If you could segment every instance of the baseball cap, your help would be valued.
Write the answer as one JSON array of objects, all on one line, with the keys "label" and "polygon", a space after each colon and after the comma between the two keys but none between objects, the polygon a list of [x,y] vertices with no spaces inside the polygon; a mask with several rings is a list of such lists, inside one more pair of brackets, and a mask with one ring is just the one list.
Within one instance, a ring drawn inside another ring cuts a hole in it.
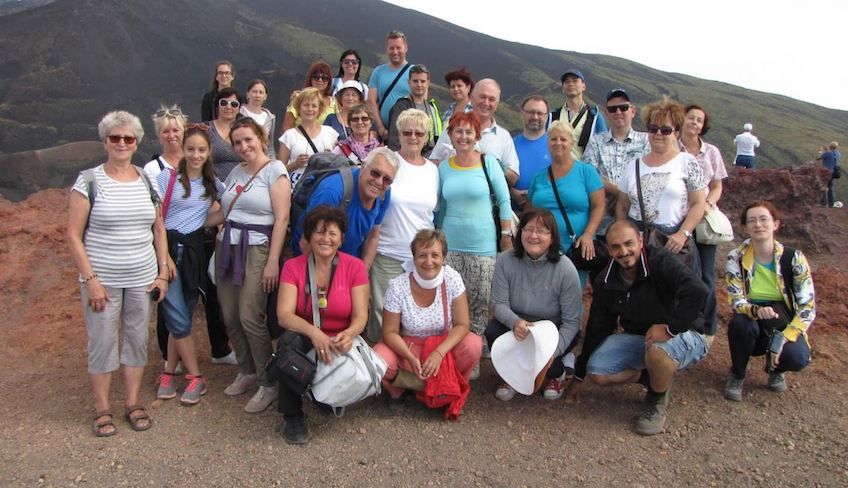
[{"label": "baseball cap", "polygon": [[606,100],[607,101],[611,100],[612,98],[621,97],[625,99],[629,102],[632,101],[626,91],[622,88],[616,88],[607,93]]},{"label": "baseball cap", "polygon": [[570,75],[575,76],[581,79],[585,84],[585,78],[583,74],[580,70],[575,69],[572,69],[565,71],[561,77],[561,82],[564,82],[566,77]]},{"label": "baseball cap", "polygon": [[743,130],[747,131],[751,131],[752,129],[753,128],[751,123],[745,123],[743,126]]}]

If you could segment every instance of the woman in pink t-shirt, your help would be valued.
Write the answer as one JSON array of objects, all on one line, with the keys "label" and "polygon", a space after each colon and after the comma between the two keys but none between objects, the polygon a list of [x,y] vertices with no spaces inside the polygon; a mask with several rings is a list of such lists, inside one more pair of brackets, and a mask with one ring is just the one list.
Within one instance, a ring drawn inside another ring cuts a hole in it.
[{"label": "woman in pink t-shirt", "polygon": [[[279,340],[284,344],[289,344],[305,352],[315,349],[317,359],[329,364],[334,355],[346,353],[352,346],[352,340],[364,330],[367,319],[370,290],[367,271],[363,262],[354,256],[338,251],[347,226],[345,213],[340,209],[327,206],[319,206],[307,214],[304,221],[304,238],[307,243],[307,253],[287,261],[281,273],[277,312],[280,324],[286,331]],[[280,382],[278,409],[284,416],[283,437],[289,444],[302,444],[308,441],[308,431],[304,421],[302,397]],[[314,260],[316,286],[321,324],[320,328],[313,325],[313,310],[308,279],[309,260]]]}]

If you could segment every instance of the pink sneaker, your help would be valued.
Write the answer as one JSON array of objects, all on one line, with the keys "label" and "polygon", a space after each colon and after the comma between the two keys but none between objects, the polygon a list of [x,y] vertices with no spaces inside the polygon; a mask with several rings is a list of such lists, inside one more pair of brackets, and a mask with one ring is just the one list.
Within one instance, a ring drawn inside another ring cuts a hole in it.
[{"label": "pink sneaker", "polygon": [[205,376],[199,375],[186,375],[185,377],[189,384],[185,389],[180,399],[180,403],[187,405],[194,405],[200,402],[200,397],[207,392],[207,380]]},{"label": "pink sneaker", "polygon": [[158,388],[156,398],[163,400],[172,399],[176,397],[177,384],[175,374],[164,372],[159,375],[157,380]]}]

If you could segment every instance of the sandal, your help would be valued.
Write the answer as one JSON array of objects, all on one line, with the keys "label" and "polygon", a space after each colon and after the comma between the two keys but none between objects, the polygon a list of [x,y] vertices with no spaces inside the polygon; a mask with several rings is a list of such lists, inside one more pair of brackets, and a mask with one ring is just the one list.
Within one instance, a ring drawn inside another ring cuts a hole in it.
[{"label": "sandal", "polygon": [[[142,405],[133,405],[131,406],[127,406],[125,412],[125,417],[133,430],[138,432],[148,430],[152,425],[152,421],[147,413],[147,411]],[[135,416],[131,415],[140,410],[142,413]]]},{"label": "sandal", "polygon": [[[97,412],[93,420],[93,429],[96,437],[109,437],[114,435],[117,433],[117,429],[113,421],[113,415],[109,410]],[[99,420],[103,417],[107,417],[107,420]],[[111,427],[111,430],[103,430],[107,427]]]}]

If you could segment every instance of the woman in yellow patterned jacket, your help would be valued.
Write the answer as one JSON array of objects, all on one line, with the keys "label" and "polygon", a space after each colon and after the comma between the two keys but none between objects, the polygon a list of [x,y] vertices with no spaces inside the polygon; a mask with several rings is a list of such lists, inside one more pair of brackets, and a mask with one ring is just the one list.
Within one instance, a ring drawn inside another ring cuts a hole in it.
[{"label": "woman in yellow patterned jacket", "polygon": [[735,401],[742,401],[742,390],[747,364],[751,356],[767,355],[768,389],[781,393],[787,388],[783,372],[790,371],[797,372],[806,367],[810,358],[807,331],[815,317],[815,293],[808,262],[801,252],[783,245],[773,238],[781,224],[774,205],[767,201],[757,201],[746,206],[741,215],[741,222],[750,237],[728,254],[726,268],[727,287],[733,313],[728,328],[728,341],[732,360],[731,374],[724,388],[724,398]]}]

